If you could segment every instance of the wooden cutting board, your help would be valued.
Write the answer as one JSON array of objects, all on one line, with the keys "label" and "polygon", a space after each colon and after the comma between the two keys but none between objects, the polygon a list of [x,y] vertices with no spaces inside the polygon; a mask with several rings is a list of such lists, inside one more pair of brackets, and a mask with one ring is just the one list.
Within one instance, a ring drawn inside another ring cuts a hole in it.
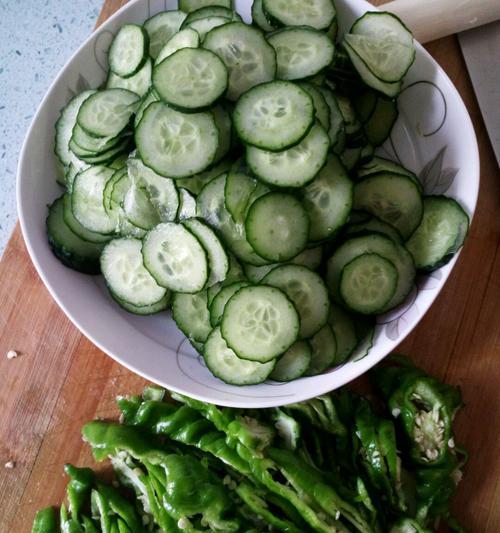
[{"label": "wooden cutting board", "polygon": [[[88,447],[81,442],[80,432],[83,423],[96,417],[113,418],[117,416],[114,399],[117,394],[139,393],[145,381],[120,366],[91,344],[69,321],[51,298],[34,269],[17,225],[0,263],[0,503],[0,533],[22,533],[30,531],[35,511],[43,506],[60,504],[67,484],[62,467],[67,462],[80,465],[93,464]],[[481,184],[478,206],[470,234],[460,258],[442,293],[420,324],[398,349],[437,377],[461,386],[466,405],[455,423],[457,440],[470,451],[470,460],[454,505],[457,516],[471,532],[496,533],[500,530],[500,331],[500,177],[456,39],[451,37],[431,43],[427,48],[446,71],[459,90],[470,112],[479,141],[481,161]],[[106,0],[98,21],[102,22],[124,4],[127,0]],[[10,350],[18,351],[20,357],[8,360],[5,354]],[[13,469],[3,468],[8,461],[16,463]]]}]

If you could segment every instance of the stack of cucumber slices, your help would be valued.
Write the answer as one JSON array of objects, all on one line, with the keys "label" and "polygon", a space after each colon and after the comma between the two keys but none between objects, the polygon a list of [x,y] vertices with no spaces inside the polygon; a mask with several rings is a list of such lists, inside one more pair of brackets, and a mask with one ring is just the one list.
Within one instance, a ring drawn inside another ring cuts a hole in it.
[{"label": "stack of cucumber slices", "polygon": [[140,25],[126,24],[117,32],[109,52],[109,75],[105,86],[76,95],[62,111],[56,126],[55,150],[63,168],[64,194],[49,207],[47,230],[51,248],[64,265],[87,274],[102,273],[113,299],[131,314],[148,315],[171,309],[173,318],[216,377],[235,385],[257,384],[267,379],[283,381],[319,374],[355,356],[360,358],[371,346],[375,317],[401,304],[413,286],[417,271],[428,272],[446,263],[462,245],[468,230],[468,216],[454,200],[441,196],[425,196],[414,173],[373,153],[387,138],[398,115],[396,97],[415,54],[412,36],[398,19],[386,13],[366,13],[338,43],[336,13],[332,0],[254,0],[251,25],[244,22],[228,0],[179,0],[179,10],[161,12]]}]

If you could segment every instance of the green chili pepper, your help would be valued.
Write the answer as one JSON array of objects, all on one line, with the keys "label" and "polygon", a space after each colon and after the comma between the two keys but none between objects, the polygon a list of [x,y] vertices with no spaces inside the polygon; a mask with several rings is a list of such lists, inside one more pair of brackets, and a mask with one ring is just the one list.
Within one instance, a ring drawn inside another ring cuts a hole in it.
[{"label": "green chili pepper", "polygon": [[456,448],[452,451],[448,451],[439,465],[419,468],[415,471],[417,503],[417,518],[422,524],[428,520],[441,516],[449,517],[450,511],[450,501],[455,492],[456,487],[462,476],[462,470],[467,458],[466,452],[460,448]]},{"label": "green chili pepper", "polygon": [[335,405],[331,396],[325,395],[313,399],[306,402],[291,404],[284,407],[285,412],[290,413],[299,413],[310,423],[314,426],[319,428],[331,434],[336,435],[343,436],[347,434],[347,429],[340,419]]},{"label": "green chili pepper", "polygon": [[416,463],[426,465],[436,465],[443,461],[448,448],[448,443],[451,437],[451,424],[454,414],[461,404],[460,392],[457,388],[444,384],[433,378],[424,374],[420,369],[408,367],[385,367],[375,372],[375,381],[387,399],[389,409],[394,417],[399,418],[403,431],[406,436],[406,442],[412,458]]},{"label": "green chili pepper", "polygon": [[77,520],[69,517],[68,512],[66,507],[63,502],[60,509],[60,527],[62,532],[67,533],[84,533],[83,528]]},{"label": "green chili pepper", "polygon": [[64,469],[67,475],[70,476],[70,480],[67,486],[67,494],[69,505],[69,510],[73,518],[77,520],[78,519],[83,507],[89,498],[90,492],[95,480],[94,472],[89,468],[79,468],[67,463],[64,467]]},{"label": "green chili pepper", "polygon": [[83,527],[85,533],[99,533],[99,531],[93,522],[89,517],[85,516],[82,517]]},{"label": "green chili pepper", "polygon": [[189,455],[182,456],[173,454],[168,456],[162,464],[166,474],[165,493],[163,497],[163,504],[171,516],[178,520],[193,517],[197,515],[202,515],[202,524],[206,524],[211,530],[224,531],[228,533],[235,532],[239,529],[239,525],[236,521],[224,519],[224,515],[230,510],[231,503],[222,484],[219,480],[212,477],[200,461]]},{"label": "green chili pepper", "polygon": [[288,449],[295,450],[297,447],[301,432],[299,423],[291,416],[283,411],[282,409],[277,408],[272,411],[271,418],[278,433],[279,437],[283,440],[284,446]]},{"label": "green chili pepper", "polygon": [[253,486],[246,482],[242,482],[236,489],[237,493],[253,512],[264,519],[265,524],[275,527],[280,531],[292,533],[302,533],[303,530],[299,529],[292,523],[286,520],[279,518],[269,509],[268,504],[261,496],[261,492],[257,487]]},{"label": "green chili pepper", "polygon": [[363,401],[358,407],[355,420],[356,426],[355,434],[361,445],[360,454],[362,466],[366,472],[371,483],[385,505],[389,505],[398,510],[407,510],[404,500],[398,497],[396,488],[400,482],[400,461],[397,455],[395,430],[392,422],[375,416],[367,402]]},{"label": "green chili pepper", "polygon": [[96,490],[92,488],[91,495],[91,503],[92,515],[93,519],[99,523],[102,533],[111,533],[112,522],[111,519],[111,510],[105,498]]},{"label": "green chili pepper", "polygon": [[55,533],[59,531],[59,528],[56,510],[52,506],[44,509],[40,510],[36,513],[32,529],[32,533]]},{"label": "green chili pepper", "polygon": [[389,533],[432,533],[431,531],[421,526],[416,520],[409,518],[402,518],[395,524],[391,528]]},{"label": "green chili pepper", "polygon": [[282,473],[287,479],[291,485],[298,489],[302,497],[306,497],[312,499],[322,510],[327,515],[331,517],[329,523],[336,528],[335,531],[348,531],[338,519],[342,516],[347,520],[359,531],[368,533],[373,531],[369,524],[367,523],[355,506],[350,504],[341,498],[332,487],[324,482],[321,473],[298,460],[294,454],[287,450],[273,448],[269,448],[268,453],[270,457],[274,460]]},{"label": "green chili pepper", "polygon": [[113,513],[117,514],[134,533],[139,533],[144,531],[141,521],[133,505],[117,491],[114,487],[98,483],[97,487],[100,494],[107,502],[109,507]]},{"label": "green chili pepper", "polygon": [[172,398],[189,406],[202,414],[220,431],[223,431],[226,435],[228,444],[232,445],[238,442],[259,454],[263,450],[272,443],[275,434],[273,428],[259,421],[255,418],[248,416],[239,416],[237,410],[225,409],[221,409],[214,405],[205,403],[179,394],[173,394]]},{"label": "green chili pepper", "polygon": [[143,389],[142,396],[142,400],[162,401],[165,397],[166,391],[164,388],[153,385],[148,385]]}]

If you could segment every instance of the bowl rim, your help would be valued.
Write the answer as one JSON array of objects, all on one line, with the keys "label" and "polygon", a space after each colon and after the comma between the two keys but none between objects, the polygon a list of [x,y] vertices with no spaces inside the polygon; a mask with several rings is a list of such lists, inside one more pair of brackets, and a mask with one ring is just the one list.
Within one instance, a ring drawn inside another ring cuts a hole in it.
[{"label": "bowl rim", "polygon": [[[40,116],[54,88],[65,74],[68,67],[81,50],[85,48],[98,32],[104,30],[125,11],[129,10],[135,5],[148,0],[132,0],[119,9],[101,25],[95,29],[73,53],[61,68],[47,89],[26,132],[19,156],[16,174],[16,202],[21,230],[30,258],[45,286],[54,300],[80,332],[102,351],[127,369],[150,381],[158,383],[158,378],[126,361],[107,349],[87,328],[80,324],[79,320],[67,307],[56,291],[46,275],[33,246],[33,239],[27,227],[27,214],[23,206],[22,184],[28,144]],[[471,133],[470,138],[471,142],[468,146],[468,156],[473,169],[474,187],[471,203],[470,224],[472,224],[477,203],[480,181],[480,166],[478,142],[473,124],[466,106],[459,92],[442,67],[419,42],[415,40],[415,45],[426,61],[430,61],[439,72],[447,86],[448,91],[456,101],[461,110],[466,121],[463,126],[465,130]],[[312,392],[310,387],[305,387],[294,396],[293,401],[304,401],[320,394],[324,394],[348,383],[360,376],[384,359],[392,350],[383,355],[370,357],[370,354],[350,367],[346,367],[344,373],[337,373],[335,384],[330,381],[323,387],[315,387]],[[432,299],[421,306],[421,314],[414,322],[413,326],[398,337],[398,344],[402,342],[418,325],[438,296],[444,286],[460,255],[462,247],[447,265],[440,286]],[[280,400],[279,396],[272,397],[261,396],[263,402],[256,398],[252,405],[226,391],[225,395],[232,398],[227,401],[217,400],[217,404],[235,407],[267,407],[283,405],[287,402]],[[179,387],[168,385],[168,389],[205,401],[213,403],[214,400],[202,392],[198,393],[184,390]],[[367,10],[381,10],[363,0],[343,0],[343,2],[364,5]]]}]

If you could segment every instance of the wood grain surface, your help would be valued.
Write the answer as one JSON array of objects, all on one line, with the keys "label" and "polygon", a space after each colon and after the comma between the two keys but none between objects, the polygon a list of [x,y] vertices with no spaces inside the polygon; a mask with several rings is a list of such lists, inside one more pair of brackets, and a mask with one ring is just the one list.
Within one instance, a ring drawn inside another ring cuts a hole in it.
[{"label": "wood grain surface", "polygon": [[[145,381],[120,366],[95,347],[77,331],[51,298],[37,274],[28,256],[19,227],[16,228],[0,263],[0,503],[0,533],[29,533],[35,511],[43,506],[59,504],[64,496],[66,481],[62,468],[65,461],[81,465],[93,464],[88,447],[81,442],[80,432],[83,423],[96,417],[113,418],[117,415],[114,399],[117,394],[138,393]],[[479,141],[481,162],[481,184],[478,205],[471,231],[461,256],[443,291],[419,325],[397,350],[411,356],[415,362],[442,379],[461,386],[466,405],[455,423],[457,440],[470,451],[470,459],[454,505],[456,515],[471,532],[496,533],[500,530],[500,312],[500,183],[498,169],[490,146],[461,54],[455,36],[429,43],[427,48],[446,71],[460,92],[471,115]],[[126,0],[106,0],[98,22],[102,22],[124,4]],[[19,357],[9,360],[6,356],[7,350],[17,350]],[[16,463],[13,469],[3,468],[8,461]]]}]

